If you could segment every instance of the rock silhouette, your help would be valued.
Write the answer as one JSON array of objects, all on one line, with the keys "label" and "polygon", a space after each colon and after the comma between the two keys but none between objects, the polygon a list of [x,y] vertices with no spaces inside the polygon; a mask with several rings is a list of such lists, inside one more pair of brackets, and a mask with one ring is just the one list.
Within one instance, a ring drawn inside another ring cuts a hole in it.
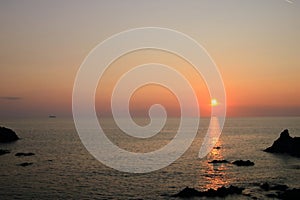
[{"label": "rock silhouette", "polygon": [[282,193],[278,194],[278,198],[280,199],[287,200],[296,200],[300,199],[300,189],[293,188],[293,189],[286,190]]},{"label": "rock silhouette", "polygon": [[[171,196],[172,197],[187,198],[198,198],[196,197],[214,198],[218,197],[219,198],[224,198],[228,196],[229,195],[234,195],[234,194],[247,196],[248,197],[252,197],[253,199],[257,199],[257,197],[250,194],[245,191],[245,193],[243,193],[244,188],[230,185],[229,187],[221,187],[215,190],[216,189],[209,189],[205,191],[199,191],[193,188],[187,187],[183,189],[183,190],[176,194]],[[300,199],[300,189],[296,188],[290,188],[286,185],[282,184],[272,183],[264,182],[266,183],[257,183],[260,187],[262,189],[261,194],[264,195],[269,198],[276,199],[284,199],[291,200],[295,199],[296,200]]]},{"label": "rock silhouette", "polygon": [[0,149],[0,155],[2,155],[10,153],[10,152],[11,151],[7,150]]},{"label": "rock silhouette", "polygon": [[20,166],[24,167],[34,164],[32,163],[25,162],[17,165]]},{"label": "rock silhouette", "polygon": [[267,197],[272,198],[291,200],[295,199],[296,200],[300,199],[300,189],[295,188],[291,189],[286,185],[282,184],[271,184],[266,182],[262,184],[259,187],[265,191],[276,191],[276,193],[266,194]]},{"label": "rock silhouette", "polygon": [[254,166],[255,164],[255,163],[249,160],[246,161],[242,160],[237,160],[231,163],[238,166]]},{"label": "rock silhouette", "polygon": [[11,142],[18,140],[19,138],[14,131],[8,128],[2,127],[0,127],[0,143],[4,143]]},{"label": "rock silhouette", "polygon": [[253,162],[249,160],[246,161],[242,160],[237,160],[233,162],[229,162],[228,160],[211,160],[213,161],[209,161],[208,163],[215,164],[219,164],[226,163],[233,164],[239,166],[254,166],[254,162]]},{"label": "rock silhouette", "polygon": [[288,186],[283,184],[272,184],[274,185],[267,183],[269,182],[266,182],[262,184],[261,183],[260,188],[266,191],[273,190],[284,191],[288,189]]},{"label": "rock silhouette", "polygon": [[32,156],[36,154],[29,152],[31,153],[17,153],[14,155],[18,157],[23,156]]},{"label": "rock silhouette", "polygon": [[210,163],[215,164],[222,163],[229,163],[229,161],[225,160],[214,160],[207,162]]},{"label": "rock silhouette", "polygon": [[205,191],[201,191],[203,192],[196,190],[197,189],[187,187],[178,193],[172,196],[175,197],[187,198],[196,197],[225,197],[228,195],[237,194],[241,194],[244,189],[244,188],[233,186],[232,185],[227,188],[223,186],[215,190],[213,189],[209,189]]},{"label": "rock silhouette", "polygon": [[185,188],[181,191],[178,193],[174,195],[171,196],[174,197],[180,197],[185,198],[196,197],[200,197],[202,194],[203,193],[193,188],[185,187],[187,188]]},{"label": "rock silhouette", "polygon": [[289,135],[289,132],[286,128],[280,135],[280,137],[274,142],[272,146],[264,150],[265,152],[276,153],[284,153],[288,154],[292,156],[300,157],[300,137],[294,137],[294,138]]}]

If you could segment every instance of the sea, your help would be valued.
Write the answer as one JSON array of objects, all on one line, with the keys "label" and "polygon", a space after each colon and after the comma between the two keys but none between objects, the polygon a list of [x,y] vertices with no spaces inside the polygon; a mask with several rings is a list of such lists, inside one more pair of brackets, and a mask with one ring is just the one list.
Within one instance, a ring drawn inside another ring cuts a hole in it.
[{"label": "sea", "polygon": [[[77,132],[72,118],[58,118],[18,119],[0,120],[0,125],[13,129],[21,139],[12,143],[0,144],[0,149],[5,149],[11,152],[0,156],[0,199],[178,199],[171,196],[188,186],[201,191],[232,185],[245,188],[242,195],[230,195],[225,199],[268,199],[267,192],[258,187],[263,183],[267,182],[271,184],[284,184],[291,188],[300,188],[300,158],[293,157],[283,154],[273,154],[262,151],[271,145],[279,136],[282,130],[288,129],[292,137],[300,137],[300,117],[266,117],[244,118],[227,118],[222,133],[215,146],[206,157],[202,158],[197,157],[205,135],[209,129],[210,118],[201,118],[196,138],[188,149],[182,156],[167,167],[148,173],[133,173],[121,172],[106,166],[91,155],[82,143]],[[176,135],[180,119],[176,118],[167,119],[165,126],[157,135],[147,139],[138,139],[127,136],[118,128],[113,119],[104,118],[99,120],[104,132],[113,143],[126,150],[136,152],[150,152],[162,147],[170,142]],[[209,163],[211,160],[224,160],[231,162],[237,160],[252,160],[256,165],[246,167],[233,165],[229,163],[215,164]],[[149,118],[136,118],[136,123],[142,125],[149,123]],[[36,155],[19,157],[14,154],[19,153],[33,153]],[[26,162],[32,164],[24,167],[19,165]]]}]

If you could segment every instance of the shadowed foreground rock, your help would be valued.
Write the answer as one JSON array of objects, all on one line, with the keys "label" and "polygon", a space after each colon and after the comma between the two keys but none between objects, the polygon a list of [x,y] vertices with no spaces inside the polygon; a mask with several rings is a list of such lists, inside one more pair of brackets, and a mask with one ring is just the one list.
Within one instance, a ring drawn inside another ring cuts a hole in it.
[{"label": "shadowed foreground rock", "polygon": [[0,149],[0,155],[2,155],[10,153],[10,152],[11,151],[7,150]]},{"label": "shadowed foreground rock", "polygon": [[197,189],[187,187],[178,193],[172,196],[173,197],[189,198],[194,197],[225,197],[228,195],[237,194],[241,194],[244,189],[245,188],[241,188],[234,186],[230,186],[227,188],[223,186],[223,187],[218,188],[217,190],[211,189],[205,190],[207,191],[201,191],[203,192],[196,190]]},{"label": "shadowed foreground rock", "polygon": [[280,184],[270,184],[266,182],[262,184],[259,187],[265,191],[276,191],[275,194],[273,193],[265,195],[271,198],[274,198],[288,200],[299,200],[300,198],[300,189],[295,188],[291,189],[286,185]]},{"label": "shadowed foreground rock", "polygon": [[288,200],[299,200],[300,198],[300,189],[297,189],[293,188],[295,189],[291,189],[284,191],[285,192],[279,194],[278,197],[279,199]]},{"label": "shadowed foreground rock", "polygon": [[19,138],[13,130],[3,127],[0,127],[0,143],[4,143],[11,142],[18,140]]},{"label": "shadowed foreground rock", "polygon": [[292,138],[289,134],[289,132],[286,128],[280,135],[280,137],[274,142],[272,146],[264,150],[265,152],[276,153],[286,153],[292,156],[300,157],[300,137],[296,137]]},{"label": "shadowed foreground rock", "polygon": [[266,182],[262,184],[261,183],[260,188],[266,191],[273,190],[284,191],[288,189],[288,186],[283,184],[270,184],[267,182]]},{"label": "shadowed foreground rock", "polygon": [[242,160],[237,160],[231,163],[238,166],[254,166],[255,165],[254,162],[253,162],[249,160],[246,161]]}]

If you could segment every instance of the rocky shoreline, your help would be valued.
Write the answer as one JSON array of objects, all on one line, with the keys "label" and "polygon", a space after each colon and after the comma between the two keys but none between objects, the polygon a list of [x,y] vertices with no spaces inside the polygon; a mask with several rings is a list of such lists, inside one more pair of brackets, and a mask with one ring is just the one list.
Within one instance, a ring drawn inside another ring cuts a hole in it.
[{"label": "rocky shoreline", "polygon": [[[246,192],[247,188],[249,191],[252,188],[248,188],[240,187],[231,185],[227,187],[222,187],[215,189],[210,189],[202,191],[200,191],[194,188],[187,187],[182,190],[176,194],[170,196],[172,197],[183,198],[208,197],[212,197],[224,198],[228,196],[235,196],[235,199],[238,199],[240,195],[241,196],[245,196],[249,197],[253,199],[259,199],[250,193]],[[264,197],[265,198],[280,199],[287,200],[298,200],[300,197],[300,189],[294,188],[290,188],[286,185],[280,184],[274,184],[266,182],[264,183],[256,183],[252,185],[258,185],[259,194],[260,192]]]}]

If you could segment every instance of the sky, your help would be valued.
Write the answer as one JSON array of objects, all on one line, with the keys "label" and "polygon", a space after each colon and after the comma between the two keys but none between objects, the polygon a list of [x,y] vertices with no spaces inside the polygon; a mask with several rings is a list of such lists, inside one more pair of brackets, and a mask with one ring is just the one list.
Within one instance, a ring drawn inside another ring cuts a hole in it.
[{"label": "sky", "polygon": [[[53,114],[59,116],[72,116],[72,92],[76,74],[85,58],[94,47],[109,37],[120,32],[133,28],[153,26],[173,29],[189,35],[204,47],[218,67],[223,79],[227,98],[227,115],[236,117],[243,116],[300,116],[300,60],[299,56],[300,48],[300,1],[270,0],[258,0],[244,1],[190,0],[186,1],[172,0],[158,1],[136,0],[85,1],[69,0],[60,1],[56,0],[50,1],[30,0],[26,1],[8,0],[0,0],[0,117],[41,117]],[[116,60],[99,83],[95,100],[95,105],[101,116],[109,115],[109,98],[113,85],[124,70],[129,69],[135,64],[153,60],[165,63],[181,69],[181,73],[185,74],[190,80],[198,99],[202,115],[210,115],[210,97],[205,84],[199,75],[194,72],[189,64],[174,55],[157,51],[142,51],[129,54]],[[144,115],[152,104],[157,102],[165,105],[169,114],[176,116],[180,115],[178,102],[174,95],[164,88],[153,85],[141,88],[134,94],[131,100],[130,108],[133,115]]]}]

